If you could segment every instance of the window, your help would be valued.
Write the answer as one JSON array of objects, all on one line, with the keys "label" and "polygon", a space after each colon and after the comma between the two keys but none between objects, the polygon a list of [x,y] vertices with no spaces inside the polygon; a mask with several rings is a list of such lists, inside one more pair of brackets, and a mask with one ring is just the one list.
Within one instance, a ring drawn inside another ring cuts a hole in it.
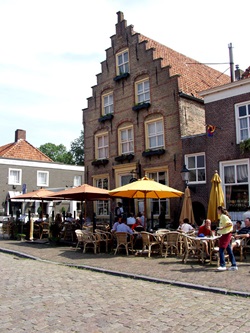
[{"label": "window", "polygon": [[37,186],[49,186],[49,172],[45,171],[37,171]]},{"label": "window", "polygon": [[149,121],[151,122],[146,122],[146,133],[147,137],[146,144],[146,149],[157,149],[162,148],[164,147],[164,143],[163,124],[163,120],[161,119],[157,119],[159,120]]},{"label": "window", "polygon": [[106,132],[105,134],[97,135],[96,138],[96,158],[99,159],[103,159],[108,158],[108,135]]},{"label": "window", "polygon": [[198,153],[200,154],[190,155],[186,155],[185,158],[185,163],[187,167],[188,170],[190,171],[189,176],[189,182],[192,183],[205,183],[206,181],[206,174],[205,157],[205,153]]},{"label": "window", "polygon": [[236,161],[222,162],[222,182],[224,186],[225,190],[226,198],[226,206],[229,211],[234,211],[238,212],[242,211],[246,211],[249,204],[249,160],[234,160]]},{"label": "window", "polygon": [[82,176],[74,176],[73,186],[76,186],[74,187],[82,185]]},{"label": "window", "polygon": [[129,73],[129,55],[127,50],[122,52],[118,54],[117,55],[117,75],[121,75],[125,73]]},{"label": "window", "polygon": [[[169,199],[152,199],[151,202],[151,210],[153,213],[153,214],[158,216],[164,209],[165,212],[166,217],[169,217]],[[148,174],[149,178],[153,179],[158,182],[164,185],[168,185],[168,173],[165,171],[158,171],[154,172],[151,172]]]},{"label": "window", "polygon": [[144,103],[149,103],[150,101],[150,92],[149,79],[142,81],[136,83],[136,102],[137,104]]},{"label": "window", "polygon": [[11,185],[21,185],[22,179],[22,170],[20,169],[9,169],[8,184]]},{"label": "window", "polygon": [[120,155],[124,154],[128,154],[134,152],[134,144],[133,131],[133,127],[127,127],[129,128],[125,128],[119,129],[119,153]]},{"label": "window", "polygon": [[110,94],[103,95],[102,98],[102,114],[105,115],[109,114],[114,112],[113,107],[113,93],[108,93]]},{"label": "window", "polygon": [[250,138],[250,102],[246,102],[248,103],[242,103],[235,106],[236,122],[237,143],[239,143],[249,138]]},{"label": "window", "polygon": [[[110,213],[109,205],[109,201],[107,200],[100,200],[96,202],[96,214],[99,215],[109,215]],[[108,178],[104,177],[104,178],[95,179],[95,186],[99,188],[106,189],[108,190],[109,186],[108,182]]]}]

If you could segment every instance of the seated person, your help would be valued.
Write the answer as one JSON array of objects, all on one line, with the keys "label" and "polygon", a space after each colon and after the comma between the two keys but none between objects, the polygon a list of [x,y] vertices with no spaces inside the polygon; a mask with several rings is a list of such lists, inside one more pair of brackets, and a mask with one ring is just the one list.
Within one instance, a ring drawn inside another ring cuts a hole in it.
[{"label": "seated person", "polygon": [[141,223],[141,219],[138,217],[137,216],[136,221],[131,227],[132,230],[139,231],[143,231],[144,229]]},{"label": "seated person", "polygon": [[117,227],[119,224],[121,220],[121,217],[116,216],[114,222],[113,226],[111,230],[111,232],[116,232],[117,231]]},{"label": "seated person", "polygon": [[242,223],[239,219],[233,227],[233,233],[238,233],[239,230],[241,230],[241,225]]},{"label": "seated person", "polygon": [[126,219],[122,218],[120,223],[117,226],[116,231],[119,232],[126,232],[132,235],[133,235],[133,231],[126,223]]},{"label": "seated person", "polygon": [[[199,236],[200,235],[209,236],[213,236],[213,233],[211,229],[211,220],[207,219],[205,220],[205,224],[199,227],[198,234],[198,238]],[[205,239],[203,242],[203,244],[204,244],[207,257],[211,256],[210,255],[209,252],[208,243]]]},{"label": "seated person", "polygon": [[250,218],[245,218],[244,223],[245,221],[245,227],[241,228],[234,236],[235,239],[233,240],[232,245],[232,251],[235,247],[239,247],[240,246],[243,239],[245,238],[249,238],[250,236]]},{"label": "seated person", "polygon": [[128,226],[132,226],[136,221],[135,216],[134,218],[134,213],[131,212],[129,217],[127,219],[127,224]]},{"label": "seated person", "polygon": [[184,218],[183,221],[180,221],[180,226],[179,224],[178,230],[179,230],[186,233],[190,231],[192,231],[195,229],[190,225],[189,220],[188,218]]}]

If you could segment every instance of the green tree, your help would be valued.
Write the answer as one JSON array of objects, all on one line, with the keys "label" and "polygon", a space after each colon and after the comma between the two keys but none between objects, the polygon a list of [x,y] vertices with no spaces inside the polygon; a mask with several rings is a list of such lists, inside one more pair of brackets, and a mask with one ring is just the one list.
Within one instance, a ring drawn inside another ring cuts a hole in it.
[{"label": "green tree", "polygon": [[57,162],[67,164],[75,164],[73,156],[71,152],[70,151],[68,152],[66,148],[63,144],[57,145],[51,143],[47,143],[43,145],[42,145],[38,148],[39,150],[50,158],[55,162]]},{"label": "green tree", "polygon": [[84,165],[84,133],[82,129],[80,136],[71,143],[71,147],[70,152],[72,154],[74,162],[77,165]]}]

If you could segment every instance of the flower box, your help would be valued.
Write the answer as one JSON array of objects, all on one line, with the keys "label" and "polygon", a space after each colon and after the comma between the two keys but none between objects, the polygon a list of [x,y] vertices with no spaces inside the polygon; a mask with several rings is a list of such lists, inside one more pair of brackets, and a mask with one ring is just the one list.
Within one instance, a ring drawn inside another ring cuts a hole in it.
[{"label": "flower box", "polygon": [[127,73],[125,73],[118,75],[116,77],[115,76],[113,80],[116,81],[116,82],[128,77],[130,75],[127,71]]},{"label": "flower box", "polygon": [[105,122],[107,120],[112,120],[114,116],[114,115],[110,113],[110,114],[105,115],[99,118],[98,121],[101,122]]},{"label": "flower box", "polygon": [[148,109],[149,108],[151,104],[149,103],[141,103],[137,105],[136,105],[131,109],[134,111],[138,111],[142,109]]},{"label": "flower box", "polygon": [[124,154],[120,155],[116,157],[115,156],[115,161],[119,162],[123,163],[122,162],[126,161],[130,162],[134,157],[134,154]]},{"label": "flower box", "polygon": [[161,148],[163,149],[149,150],[143,151],[142,156],[144,157],[159,156],[164,154],[165,153],[165,149]]},{"label": "flower box", "polygon": [[101,165],[106,166],[109,162],[109,160],[107,159],[100,159],[92,161],[92,163],[90,163],[94,166],[98,166],[99,167]]}]

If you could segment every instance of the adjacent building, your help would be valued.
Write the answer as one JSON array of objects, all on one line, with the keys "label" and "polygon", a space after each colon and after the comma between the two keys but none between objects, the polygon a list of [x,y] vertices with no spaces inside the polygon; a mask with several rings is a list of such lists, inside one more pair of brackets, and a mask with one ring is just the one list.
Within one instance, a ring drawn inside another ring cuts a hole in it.
[{"label": "adjacent building", "polygon": [[[17,209],[24,215],[29,209],[32,213],[37,214],[37,210],[40,206],[40,202],[29,201],[21,202],[11,198],[20,194],[30,192],[42,188],[53,190],[63,189],[69,187],[81,185],[84,180],[84,167],[80,166],[69,165],[53,162],[51,159],[29,143],[26,139],[26,130],[17,129],[15,132],[15,141],[0,147],[0,186],[1,190],[0,195],[1,208],[0,206],[1,215],[5,215],[16,214]],[[44,202],[43,206],[44,212],[51,214],[54,208],[59,212],[61,206],[57,202],[57,206],[53,206],[53,202]],[[69,208],[72,213],[77,211],[76,203],[69,203]]]},{"label": "adjacent building", "polygon": [[[169,48],[139,33],[135,32],[132,25],[128,26],[122,12],[117,12],[118,19],[115,35],[111,36],[111,46],[106,51],[106,58],[101,64],[101,72],[97,76],[97,84],[92,87],[92,96],[88,98],[88,107],[83,110],[84,139],[85,147],[85,182],[95,186],[110,189],[126,184],[145,175],[159,182],[184,191],[184,184],[181,179],[180,173],[184,163],[183,142],[182,138],[194,135],[206,135],[206,118],[203,98],[199,92],[208,89],[221,86],[230,82],[230,77],[219,72]],[[150,200],[146,214],[156,220],[162,209],[166,212],[166,219],[177,222],[180,214],[181,200],[177,199]],[[202,179],[203,184],[207,182],[205,153],[201,146],[199,152],[192,162],[197,169],[197,163],[202,166],[203,171],[193,175],[196,181]],[[106,202],[100,201],[94,207],[98,219],[106,219],[114,208]],[[139,201],[123,200],[124,209],[128,212],[132,210],[136,213],[143,210],[143,203]]]}]

